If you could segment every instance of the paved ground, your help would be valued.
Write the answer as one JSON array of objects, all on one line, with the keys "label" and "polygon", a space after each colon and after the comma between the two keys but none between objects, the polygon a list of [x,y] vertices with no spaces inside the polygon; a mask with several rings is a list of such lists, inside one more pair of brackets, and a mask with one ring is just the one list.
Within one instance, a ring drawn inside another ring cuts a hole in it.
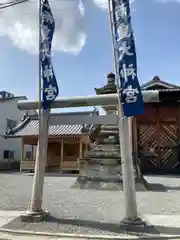
[{"label": "paved ground", "polygon": [[[110,192],[105,191],[70,189],[75,180],[75,177],[50,176],[45,177],[44,202],[44,207],[50,212],[53,217],[47,219],[45,222],[36,224],[25,224],[16,219],[4,225],[1,221],[0,225],[4,227],[18,229],[22,228],[28,230],[44,231],[57,232],[62,231],[66,233],[81,233],[85,234],[89,233],[96,234],[123,234],[124,229],[119,229],[119,223],[124,215],[123,200],[123,193],[115,191]],[[147,177],[148,181],[154,184],[153,191],[147,192],[138,192],[137,196],[139,211],[148,221],[157,225],[156,229],[151,227],[151,228],[146,229],[146,234],[151,233],[155,234],[159,232],[173,234],[173,235],[180,234],[180,181],[180,177],[172,177]],[[15,173],[9,174],[0,173],[0,211],[16,211],[20,213],[26,209],[28,205],[31,193],[32,179],[32,175]]]}]

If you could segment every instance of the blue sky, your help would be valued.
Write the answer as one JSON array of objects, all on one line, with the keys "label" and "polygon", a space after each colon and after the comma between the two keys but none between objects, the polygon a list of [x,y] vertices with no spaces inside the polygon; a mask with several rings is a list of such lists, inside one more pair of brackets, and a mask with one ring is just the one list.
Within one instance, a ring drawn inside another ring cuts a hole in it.
[{"label": "blue sky", "polygon": [[[138,59],[138,75],[140,83],[147,82],[157,75],[163,80],[180,85],[180,3],[173,1],[169,3],[161,3],[156,0],[137,0],[132,6],[132,21],[136,43],[136,48]],[[86,43],[79,54],[75,55],[68,53],[57,51],[53,57],[54,68],[58,82],[60,91],[60,96],[66,96],[94,94],[94,87],[102,87],[106,82],[106,77],[107,73],[114,70],[111,38],[109,29],[108,16],[107,11],[98,7],[90,0],[85,0],[85,16],[83,22],[85,31],[87,35]],[[25,51],[20,49],[13,45],[11,40],[5,35],[0,38],[1,49],[0,60],[1,84],[1,89],[14,93],[16,95],[25,95],[30,99],[37,99],[38,95],[38,56],[29,54]],[[66,10],[68,15],[68,8]]]}]

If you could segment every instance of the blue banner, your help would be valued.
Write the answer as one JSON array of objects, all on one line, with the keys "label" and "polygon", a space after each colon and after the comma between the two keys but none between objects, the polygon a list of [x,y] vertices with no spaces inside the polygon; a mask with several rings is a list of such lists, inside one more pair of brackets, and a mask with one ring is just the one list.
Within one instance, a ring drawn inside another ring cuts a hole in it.
[{"label": "blue banner", "polygon": [[129,0],[112,0],[112,9],[111,16],[113,27],[113,32],[115,47],[116,54],[117,58],[118,72],[120,80],[121,90],[121,100],[123,107],[124,116],[129,117],[137,115],[144,114],[144,105],[143,98],[138,79],[137,74],[137,65],[136,56],[135,43],[131,24],[130,7]]},{"label": "blue banner", "polygon": [[41,39],[40,54],[41,68],[43,84],[43,91],[42,95],[43,101],[43,109],[48,109],[50,108],[52,103],[58,95],[59,91],[56,79],[51,60],[51,46],[54,32],[55,28],[55,23],[48,0],[42,0],[41,11],[40,10],[41,24]]}]

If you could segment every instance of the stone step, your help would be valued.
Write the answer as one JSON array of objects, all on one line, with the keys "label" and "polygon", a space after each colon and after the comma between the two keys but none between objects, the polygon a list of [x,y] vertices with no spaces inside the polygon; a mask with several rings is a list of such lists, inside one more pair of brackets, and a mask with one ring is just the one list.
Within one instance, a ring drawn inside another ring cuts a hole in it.
[{"label": "stone step", "polygon": [[107,148],[105,147],[110,145],[106,145],[106,146],[99,148],[93,148],[88,151],[88,154],[97,154],[95,153],[100,154],[104,154],[108,156],[110,155],[108,154],[114,154],[112,155],[116,154],[119,155],[120,153],[120,147],[112,148],[113,149]]},{"label": "stone step", "polygon": [[107,145],[101,144],[97,144],[93,146],[91,144],[92,148],[93,149],[97,147],[97,149],[102,149],[102,151],[115,151],[113,150],[118,151],[119,151],[120,147],[120,145],[118,144],[107,144],[109,145],[105,144]]},{"label": "stone step", "polygon": [[[111,191],[109,190],[116,191],[123,191],[123,181],[122,181],[118,179],[117,180],[116,182],[107,181],[103,181],[103,179],[100,181],[93,181],[96,180],[101,180],[96,178],[93,180],[86,178],[88,177],[83,177],[79,176],[76,181],[74,185],[73,184],[73,188],[87,189],[102,190]],[[140,181],[136,182],[135,181],[135,185],[136,191],[147,191],[147,188],[143,181],[138,182]]]},{"label": "stone step", "polygon": [[96,168],[92,168],[90,169],[86,168],[81,170],[79,175],[82,177],[87,178],[90,180],[92,180],[97,181],[99,178],[99,181],[107,181],[105,180],[112,181],[116,181],[122,177],[121,173],[119,172],[121,171],[114,167],[110,167],[112,168],[110,172],[109,169],[106,165],[106,167],[99,168],[98,169],[96,165]]},{"label": "stone step", "polygon": [[86,156],[78,160],[81,162],[81,161],[83,162],[87,162],[87,164],[92,165],[90,164],[106,165],[115,165],[119,164],[120,166],[121,162],[121,161],[120,157],[108,158],[92,157],[86,157]]},{"label": "stone step", "polygon": [[111,130],[101,130],[99,134],[99,136],[119,136],[119,132],[114,130],[113,131]]},{"label": "stone step", "polygon": [[111,139],[107,138],[103,139],[99,138],[98,140],[98,144],[102,144],[107,145],[114,144],[115,145],[119,144],[119,139],[118,138],[116,139]]},{"label": "stone step", "polygon": [[107,175],[108,176],[101,175],[103,176],[96,176],[98,177],[87,176],[87,180],[89,181],[90,179],[90,181],[99,182],[113,182],[111,183],[115,182],[117,183],[120,182],[118,183],[122,182],[122,178],[119,174],[119,176],[117,175],[115,176],[111,175],[113,176]]},{"label": "stone step", "polygon": [[[103,182],[92,181],[88,179],[84,179],[80,177],[78,177],[78,178],[73,186],[73,188],[86,189],[100,190],[111,191],[122,191],[123,189],[123,184],[118,182],[106,182],[106,183],[102,181]],[[105,239],[104,237],[103,239]]]},{"label": "stone step", "polygon": [[110,128],[108,127],[114,128],[118,128],[118,125],[114,124],[109,124],[105,125],[102,125],[102,127],[107,127]]},{"label": "stone step", "polygon": [[117,125],[108,124],[106,125],[102,125],[101,128],[115,129],[118,129],[120,127]]},{"label": "stone step", "polygon": [[80,175],[89,176],[94,176],[107,175],[105,176],[109,175],[113,176],[118,175],[122,175],[121,172],[122,172],[122,168],[120,164],[112,165],[102,165],[94,163],[93,164],[85,165],[83,169],[81,169],[80,174]]},{"label": "stone step", "polygon": [[90,152],[86,153],[86,157],[95,158],[119,158],[121,157],[120,152],[121,151],[111,152],[105,152],[97,151],[95,152]]},{"label": "stone step", "polygon": [[94,153],[98,152],[102,152],[107,153],[105,152],[109,153],[107,154],[117,152],[119,155],[120,150],[120,146],[118,145],[112,145],[114,144],[109,145],[98,144],[94,145],[91,145],[91,147],[89,151],[87,152]]},{"label": "stone step", "polygon": [[102,129],[102,127],[100,133],[107,133],[105,132],[110,133],[110,136],[112,132],[113,133],[119,134],[119,133],[118,129]]}]

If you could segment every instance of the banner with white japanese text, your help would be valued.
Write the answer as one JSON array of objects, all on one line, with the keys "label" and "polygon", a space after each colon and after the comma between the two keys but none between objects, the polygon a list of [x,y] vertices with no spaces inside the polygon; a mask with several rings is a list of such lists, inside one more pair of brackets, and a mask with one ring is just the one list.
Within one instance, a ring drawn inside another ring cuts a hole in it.
[{"label": "banner with white japanese text", "polygon": [[41,66],[43,85],[43,91],[42,95],[43,101],[43,109],[48,109],[50,108],[53,101],[55,100],[59,93],[59,91],[56,79],[51,60],[51,46],[54,32],[55,28],[55,23],[48,0],[42,0],[42,5],[40,12],[41,16],[41,37],[40,56]]},{"label": "banner with white japanese text", "polygon": [[113,28],[113,34],[117,59],[117,65],[121,88],[121,100],[123,108],[124,116],[129,117],[137,115],[144,114],[144,105],[143,98],[138,79],[137,74],[137,66],[136,55],[135,44],[132,27],[131,23],[130,8],[129,0],[111,0],[112,2],[111,16]]}]

